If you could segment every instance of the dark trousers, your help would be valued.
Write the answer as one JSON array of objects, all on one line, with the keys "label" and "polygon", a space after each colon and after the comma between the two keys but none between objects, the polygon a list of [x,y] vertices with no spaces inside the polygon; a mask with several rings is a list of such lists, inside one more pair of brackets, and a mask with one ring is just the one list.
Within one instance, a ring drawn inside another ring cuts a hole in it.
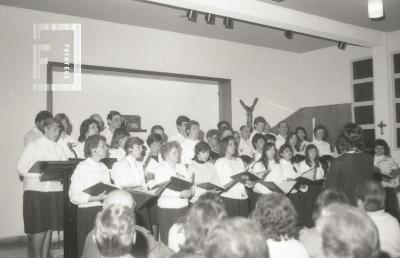
[{"label": "dark trousers", "polygon": [[186,214],[189,208],[187,207],[186,207],[175,209],[162,208],[158,207],[158,219],[160,235],[161,241],[167,245],[168,245],[168,238],[169,230],[174,223],[176,223],[178,219]]},{"label": "dark trousers", "polygon": [[386,187],[385,189],[386,197],[385,207],[385,211],[393,216],[398,220],[400,221],[400,211],[399,204],[395,188]]},{"label": "dark trousers", "polygon": [[100,206],[94,206],[96,207],[78,208],[77,211],[77,242],[78,254],[78,258],[81,257],[86,238],[88,234],[94,227],[96,217],[98,212],[101,211],[102,207]]},{"label": "dark trousers", "polygon": [[226,210],[228,217],[236,217],[234,216],[248,217],[250,211],[249,206],[249,199],[231,199],[233,198],[222,197],[223,202],[224,200]]}]

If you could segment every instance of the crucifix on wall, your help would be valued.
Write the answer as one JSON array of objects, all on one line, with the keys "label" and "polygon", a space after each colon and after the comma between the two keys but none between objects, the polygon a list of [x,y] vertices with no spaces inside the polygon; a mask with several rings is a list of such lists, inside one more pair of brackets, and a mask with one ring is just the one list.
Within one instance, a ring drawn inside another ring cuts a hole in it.
[{"label": "crucifix on wall", "polygon": [[380,121],[380,123],[376,126],[380,128],[380,132],[382,136],[384,134],[383,130],[385,126],[386,128],[386,124],[382,121]]},{"label": "crucifix on wall", "polygon": [[252,128],[253,114],[254,109],[256,104],[257,104],[258,100],[258,98],[255,98],[252,105],[250,106],[246,105],[242,100],[239,101],[242,106],[245,110],[246,111],[247,125],[248,126],[251,128]]}]

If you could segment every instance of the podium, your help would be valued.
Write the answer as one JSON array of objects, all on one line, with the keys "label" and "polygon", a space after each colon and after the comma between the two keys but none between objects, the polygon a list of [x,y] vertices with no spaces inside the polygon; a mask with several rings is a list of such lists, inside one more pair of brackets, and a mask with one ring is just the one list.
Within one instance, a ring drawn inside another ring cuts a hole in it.
[{"label": "podium", "polygon": [[77,164],[77,161],[37,161],[31,168],[28,173],[41,173],[40,181],[60,181],[63,185],[63,219],[64,241],[64,258],[75,258],[77,255],[77,249],[75,241],[76,237],[74,237],[76,234],[75,223],[75,208],[70,201],[68,191],[69,191],[70,181],[71,176]]}]

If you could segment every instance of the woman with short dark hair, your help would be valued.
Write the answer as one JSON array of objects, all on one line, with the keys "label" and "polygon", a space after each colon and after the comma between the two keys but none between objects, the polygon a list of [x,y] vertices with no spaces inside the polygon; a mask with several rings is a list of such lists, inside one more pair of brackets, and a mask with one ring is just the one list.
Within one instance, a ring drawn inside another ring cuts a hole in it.
[{"label": "woman with short dark hair", "polygon": [[76,146],[75,145],[74,150],[77,156],[77,158],[83,159],[84,157],[84,145],[86,140],[89,136],[94,135],[99,133],[99,126],[95,119],[88,118],[90,119],[86,119],[81,123],[80,128],[80,134],[78,138],[78,142]]}]

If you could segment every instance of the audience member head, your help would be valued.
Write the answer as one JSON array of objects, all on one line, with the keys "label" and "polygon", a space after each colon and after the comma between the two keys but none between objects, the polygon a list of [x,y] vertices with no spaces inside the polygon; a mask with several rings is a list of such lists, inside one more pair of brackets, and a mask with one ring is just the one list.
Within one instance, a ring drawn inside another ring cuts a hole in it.
[{"label": "audience member head", "polygon": [[96,218],[94,232],[94,238],[99,252],[102,257],[118,257],[130,254],[132,247],[136,240],[136,232],[135,228],[136,224],[134,212],[131,208],[121,205],[112,205],[99,212]]},{"label": "audience member head", "polygon": [[334,203],[322,209],[321,213],[317,221],[316,226],[317,232],[322,236],[322,244],[324,253],[327,258],[335,258],[339,257],[354,258],[377,258],[380,251],[378,231],[372,220],[368,216],[366,213],[358,208],[344,204]]},{"label": "audience member head", "polygon": [[288,125],[286,121],[281,121],[280,123],[279,121],[278,127],[277,129],[279,134],[284,137],[286,137],[287,133],[288,133],[289,129]]},{"label": "audience member head", "polygon": [[214,149],[218,147],[218,130],[214,129],[212,129],[207,131],[206,136],[207,141],[212,149]]},{"label": "audience member head", "polygon": [[236,156],[236,145],[233,136],[227,136],[221,139],[220,156],[223,157],[227,157],[229,158],[233,156]]},{"label": "audience member head", "polygon": [[261,196],[257,202],[254,210],[251,216],[254,221],[258,223],[261,227],[262,233],[266,240],[271,239],[276,241],[280,241],[283,239],[290,239],[295,237],[297,233],[296,222],[297,224],[297,215],[296,211],[288,197],[282,194],[278,193],[272,193]]},{"label": "audience member head", "polygon": [[194,151],[195,152],[194,159],[195,160],[199,162],[205,162],[209,160],[211,150],[210,145],[203,141],[202,142],[198,142],[195,146]]},{"label": "audience member head", "polygon": [[223,219],[227,216],[224,206],[219,204],[220,203],[210,200],[203,200],[196,202],[190,209],[184,218],[183,229],[185,236],[185,242],[181,249],[187,252],[193,252],[191,253],[202,251],[204,247],[204,243],[210,228],[217,224]]},{"label": "audience member head", "polygon": [[276,137],[274,135],[270,134],[266,134],[265,137],[264,135],[266,143],[271,143],[275,144],[276,140]]},{"label": "audience member head", "polygon": [[381,139],[376,139],[374,145],[374,154],[377,156],[386,156],[390,157],[391,155],[391,151],[389,146],[385,140]]},{"label": "audience member head", "polygon": [[187,132],[186,131],[188,123],[189,125],[190,120],[187,116],[181,115],[182,116],[178,116],[176,122],[177,129],[179,133],[185,136],[187,136]]},{"label": "audience member head", "polygon": [[314,222],[318,219],[323,208],[331,204],[336,203],[340,203],[347,204],[349,203],[347,198],[345,194],[342,190],[335,188],[326,188],[319,194],[316,200],[313,211],[312,217]]},{"label": "audience member head", "polygon": [[143,148],[143,144],[144,144],[143,140],[138,137],[129,137],[126,141],[124,147],[125,153],[126,151],[126,155],[130,155],[132,157],[136,160],[141,158],[142,156]]},{"label": "audience member head", "polygon": [[107,152],[106,139],[104,136],[97,134],[88,137],[85,142],[84,149],[84,156],[87,158],[92,158],[97,161],[98,161],[107,156]]},{"label": "audience member head", "polygon": [[356,191],[357,205],[361,208],[368,212],[372,212],[385,209],[385,204],[386,196],[384,187],[380,183],[376,181],[371,180],[366,182],[362,183],[357,186]]},{"label": "audience member head", "polygon": [[135,202],[133,199],[132,195],[128,192],[124,190],[114,190],[106,195],[104,200],[103,203],[103,209],[104,209],[112,205],[120,205],[128,207],[132,209],[136,208],[135,207]]},{"label": "audience member head", "polygon": [[254,130],[259,133],[261,134],[264,133],[264,129],[265,129],[266,122],[265,118],[261,116],[257,116],[254,120]]},{"label": "audience member head", "polygon": [[118,149],[119,148],[124,148],[125,143],[128,138],[130,135],[126,128],[118,128],[116,130],[115,128],[113,135],[110,146],[112,148]]},{"label": "audience member head", "polygon": [[180,145],[177,141],[170,141],[161,146],[160,152],[163,159],[163,160],[171,163],[176,164],[180,162],[180,160],[182,149]]},{"label": "audience member head", "polygon": [[89,136],[94,135],[99,133],[99,126],[97,122],[93,119],[90,119],[90,118],[83,121],[80,126],[80,135],[78,139],[79,142],[84,142]]},{"label": "audience member head", "polygon": [[111,132],[112,132],[116,129],[120,128],[122,124],[122,119],[121,114],[117,111],[110,111],[107,116],[107,122],[110,127]]},{"label": "audience member head", "polygon": [[99,132],[102,132],[104,130],[105,126],[104,122],[102,118],[99,114],[92,114],[89,118],[94,120],[96,121],[98,126]]},{"label": "audience member head", "polygon": [[321,124],[320,124],[316,126],[313,131],[314,135],[314,138],[319,141],[326,140],[327,136],[327,130],[325,126]]},{"label": "audience member head", "polygon": [[199,196],[199,199],[198,197],[197,202],[200,202],[209,201],[218,203],[219,205],[225,208],[225,204],[222,198],[218,193],[208,191]]},{"label": "audience member head", "polygon": [[280,158],[282,158],[288,161],[290,161],[292,159],[293,155],[293,151],[291,146],[286,143],[282,145],[279,149],[279,154]]},{"label": "audience member head", "polygon": [[297,136],[300,141],[307,141],[308,139],[307,140],[307,135],[306,131],[304,127],[299,126],[299,127],[296,128],[295,132]]},{"label": "audience member head", "polygon": [[72,132],[72,126],[68,117],[65,113],[59,113],[57,114],[53,117],[57,119],[62,123],[63,127],[63,131],[68,135],[70,135]]},{"label": "audience member head", "polygon": [[254,149],[259,152],[263,152],[262,151],[265,145],[265,139],[264,135],[260,134],[261,133],[257,133],[253,136],[252,140],[252,144]]},{"label": "audience member head", "polygon": [[44,133],[44,128],[43,124],[46,119],[49,118],[53,117],[53,115],[48,111],[41,111],[36,115],[35,120],[35,124],[38,129],[43,133]]},{"label": "audience member head", "polygon": [[244,125],[240,127],[240,134],[241,138],[245,139],[243,140],[248,140],[250,137],[251,131],[249,126],[245,125]]},{"label": "audience member head", "polygon": [[217,128],[219,130],[220,130],[224,128],[231,128],[231,124],[227,121],[220,121],[219,123],[218,121]]},{"label": "audience member head", "polygon": [[63,126],[60,120],[57,119],[52,117],[49,117],[43,121],[44,134],[46,138],[52,141],[57,142],[59,139],[61,135],[61,131],[63,130]]},{"label": "audience member head", "polygon": [[189,139],[194,140],[198,140],[199,136],[200,129],[200,125],[197,121],[193,120],[191,120],[187,125],[186,130],[186,134]]},{"label": "audience member head", "polygon": [[159,154],[162,143],[162,137],[158,134],[157,134],[154,133],[149,135],[146,141],[148,147],[149,147],[151,155],[158,155],[158,152]]},{"label": "audience member head", "polygon": [[208,233],[204,248],[205,256],[207,258],[268,258],[269,256],[267,244],[261,234],[257,225],[253,222],[251,220],[239,217],[235,217],[233,218],[225,219],[210,229]]}]

